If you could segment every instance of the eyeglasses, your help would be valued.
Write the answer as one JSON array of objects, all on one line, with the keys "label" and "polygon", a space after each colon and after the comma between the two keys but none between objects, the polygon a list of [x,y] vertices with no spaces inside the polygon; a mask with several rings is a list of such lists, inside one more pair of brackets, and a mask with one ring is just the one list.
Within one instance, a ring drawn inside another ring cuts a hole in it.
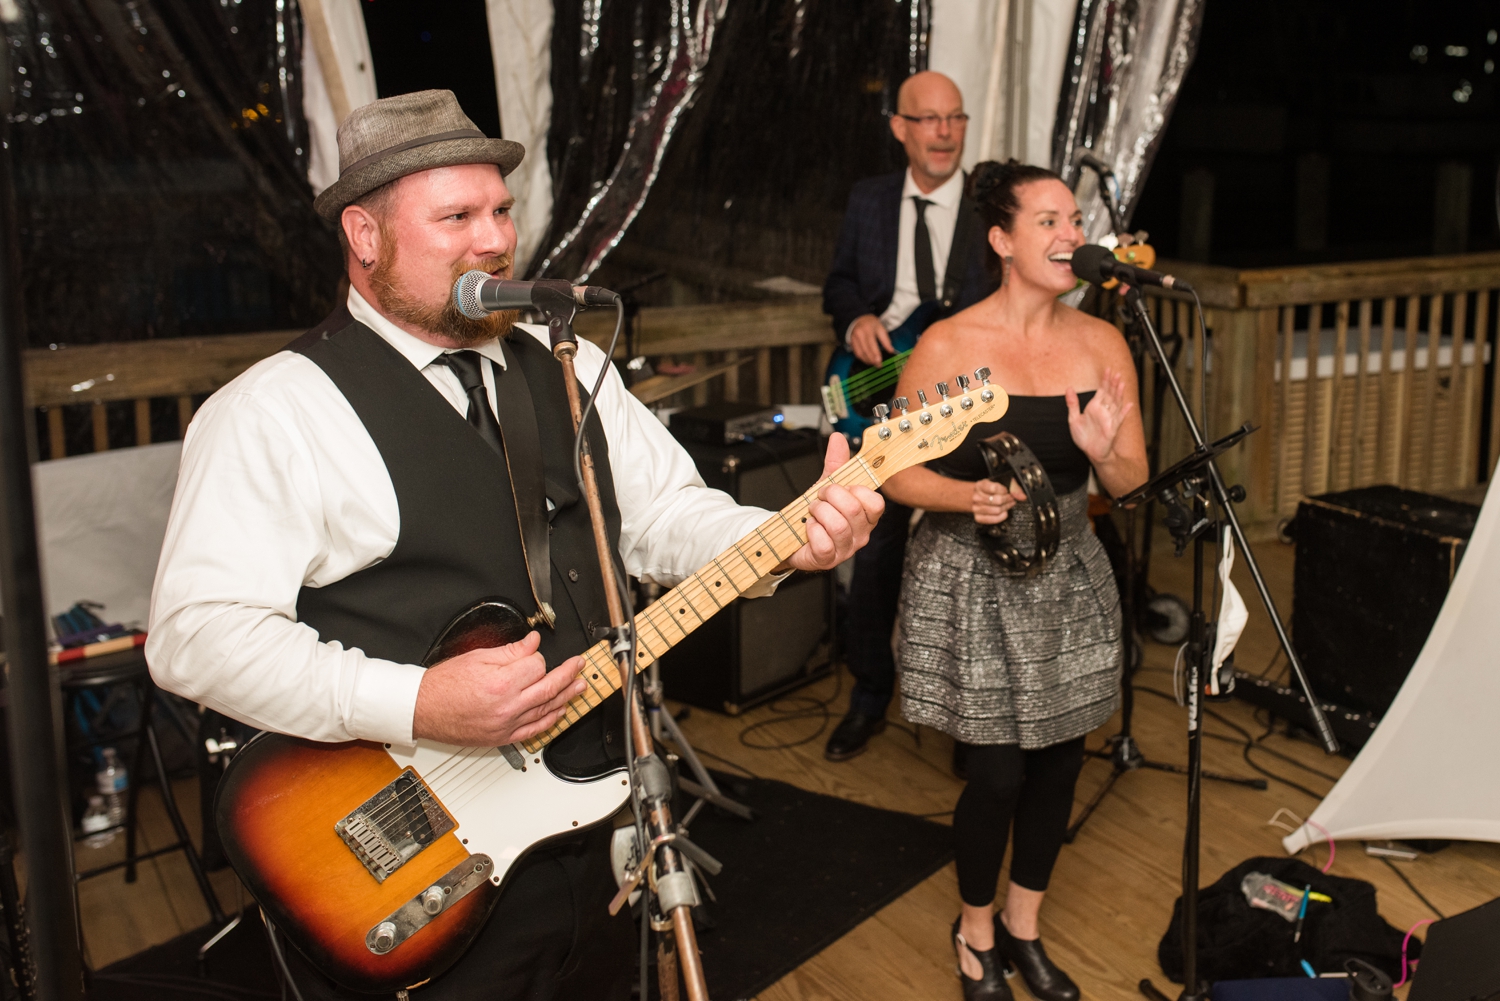
[{"label": "eyeglasses", "polygon": [[901,113],[897,116],[911,122],[924,129],[935,131],[941,123],[946,123],[950,129],[964,128],[971,117],[965,113],[961,112],[945,116],[941,116],[934,114],[928,114],[917,116]]}]

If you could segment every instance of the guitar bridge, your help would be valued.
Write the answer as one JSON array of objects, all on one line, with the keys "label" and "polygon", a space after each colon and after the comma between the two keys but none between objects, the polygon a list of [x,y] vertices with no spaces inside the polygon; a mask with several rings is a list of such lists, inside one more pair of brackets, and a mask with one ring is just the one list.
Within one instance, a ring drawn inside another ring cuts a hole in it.
[{"label": "guitar bridge", "polygon": [[333,826],[335,831],[376,880],[381,882],[428,846],[456,827],[456,823],[411,768],[407,768],[393,781]]}]

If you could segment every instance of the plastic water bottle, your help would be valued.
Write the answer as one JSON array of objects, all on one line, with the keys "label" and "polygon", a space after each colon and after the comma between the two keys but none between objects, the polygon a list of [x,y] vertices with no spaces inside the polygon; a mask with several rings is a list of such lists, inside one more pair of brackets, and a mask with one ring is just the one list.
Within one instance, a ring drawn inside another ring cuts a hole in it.
[{"label": "plastic water bottle", "polygon": [[103,795],[91,795],[89,799],[89,805],[81,820],[81,827],[85,836],[84,843],[87,847],[95,849],[104,847],[113,841],[116,833]]},{"label": "plastic water bottle", "polygon": [[128,789],[128,771],[119,760],[117,750],[112,747],[107,747],[102,750],[103,765],[96,773],[96,782],[99,794],[103,797],[111,825],[118,825],[124,821],[124,795]]}]

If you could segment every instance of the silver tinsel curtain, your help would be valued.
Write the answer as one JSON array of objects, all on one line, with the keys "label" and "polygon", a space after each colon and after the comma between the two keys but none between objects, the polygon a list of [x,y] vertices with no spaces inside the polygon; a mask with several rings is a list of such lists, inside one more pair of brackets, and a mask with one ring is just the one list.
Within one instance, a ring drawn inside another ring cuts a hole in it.
[{"label": "silver tinsel curtain", "polygon": [[1125,222],[1131,218],[1179,91],[1196,52],[1205,0],[1079,0],[1053,136],[1052,167],[1074,188],[1085,215],[1085,233],[1094,242],[1111,231],[1110,219],[1098,191],[1096,174],[1079,168],[1080,150],[1086,149],[1111,166],[1120,186],[1117,196]]}]

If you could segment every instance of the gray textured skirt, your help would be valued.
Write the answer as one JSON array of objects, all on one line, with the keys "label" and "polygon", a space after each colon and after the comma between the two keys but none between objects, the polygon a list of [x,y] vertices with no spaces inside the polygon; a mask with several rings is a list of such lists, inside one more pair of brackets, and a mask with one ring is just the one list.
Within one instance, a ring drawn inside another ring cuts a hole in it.
[{"label": "gray textured skirt", "polygon": [[[901,638],[897,653],[905,718],[973,744],[1018,744],[1024,749],[1037,749],[1082,736],[1106,722],[1118,705],[1121,658],[1121,615],[1117,588],[1103,547],[1088,527],[1086,487],[1059,498],[1062,543],[1056,556],[1035,578],[1005,572],[980,543],[972,516],[956,512],[924,515],[907,551],[901,602]],[[1005,523],[1011,540],[1026,553],[1032,551],[1034,535],[1029,509],[1021,505]]]}]

